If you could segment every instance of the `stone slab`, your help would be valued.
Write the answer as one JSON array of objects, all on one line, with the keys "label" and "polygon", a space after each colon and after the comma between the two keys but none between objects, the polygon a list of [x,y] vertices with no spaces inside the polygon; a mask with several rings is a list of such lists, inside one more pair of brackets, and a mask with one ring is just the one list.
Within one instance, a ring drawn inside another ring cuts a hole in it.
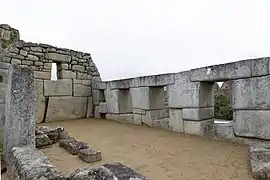
[{"label": "stone slab", "polygon": [[83,142],[75,140],[74,138],[71,138],[67,139],[61,139],[59,142],[59,147],[62,147],[63,148],[68,152],[73,155],[74,155],[78,154],[79,150],[89,148],[87,144]]},{"label": "stone slab", "polygon": [[212,127],[213,123],[214,120],[206,120],[202,121],[184,121],[184,133],[193,135],[197,135],[202,136],[212,131]]},{"label": "stone slab", "polygon": [[232,90],[233,88],[232,94],[233,98],[232,105],[233,109],[270,109],[270,92],[269,94],[270,88],[270,76],[264,76],[262,77],[257,77],[246,79],[244,79],[234,80],[232,84]]},{"label": "stone slab", "polygon": [[184,108],[182,109],[182,113],[183,119],[188,120],[196,120],[200,121],[198,120],[212,119],[214,116],[214,107],[208,107],[204,108]]},{"label": "stone slab", "polygon": [[131,88],[130,90],[132,98],[132,106],[133,108],[142,109],[149,109],[150,106],[149,87],[138,87],[136,88]]},{"label": "stone slab", "polygon": [[88,97],[87,100],[88,98],[87,109],[87,113],[86,117],[89,118],[89,117],[93,117],[93,106],[92,97]]},{"label": "stone slab", "polygon": [[251,73],[252,65],[251,60],[242,60],[244,61],[239,61],[230,63],[217,65],[200,68],[190,70],[190,81],[194,81],[195,82],[200,81],[204,81],[217,82],[229,80],[244,78],[248,78],[251,77]]},{"label": "stone slab", "polygon": [[49,179],[66,180],[67,178],[61,173],[56,170],[56,168],[51,162],[48,157],[45,156],[45,154],[38,150],[32,147],[29,147],[25,146],[23,147],[16,147],[12,148],[11,155],[11,160],[12,164],[10,164],[12,174],[13,174],[15,178],[20,177],[19,179],[31,180],[44,179]]},{"label": "stone slab", "polygon": [[62,79],[76,79],[76,73],[68,70],[61,70],[59,74],[61,80]]},{"label": "stone slab", "polygon": [[194,107],[199,107],[199,100],[200,92],[199,94],[200,87],[200,83],[198,82],[189,82],[189,71],[179,73],[175,74],[175,83],[172,85],[168,85],[168,106],[171,108],[175,108]]},{"label": "stone slab", "polygon": [[238,110],[234,112],[234,130],[236,135],[239,136],[246,137],[250,137],[262,139],[270,139],[270,130],[269,132],[270,126],[270,111],[268,110]]},{"label": "stone slab", "polygon": [[73,84],[73,96],[79,96],[86,97],[91,96],[92,92],[91,87],[89,86],[84,86],[80,84]]},{"label": "stone slab", "polygon": [[6,95],[5,118],[5,126],[4,135],[5,133],[4,142],[4,149],[5,159],[8,164],[10,163],[10,159],[12,155],[11,151],[13,147],[20,147],[28,145],[29,147],[35,148],[35,95],[34,80],[33,71],[29,68],[23,68],[16,65],[12,65],[9,71],[9,75],[8,79],[9,81]]},{"label": "stone slab", "polygon": [[55,61],[56,62],[65,62],[70,63],[71,61],[71,56],[62,54],[54,53],[45,53],[45,58],[51,60]]},{"label": "stone slab", "polygon": [[35,119],[36,123],[41,123],[43,120],[45,112],[45,104],[46,100],[44,96],[44,87],[43,80],[35,79],[34,85],[35,89],[36,102],[35,111]]},{"label": "stone slab", "polygon": [[38,148],[51,145],[52,143],[48,136],[45,134],[40,134],[35,136],[36,148]]},{"label": "stone slab", "polygon": [[[119,100],[118,102],[119,91],[118,89],[114,90],[106,89],[105,92],[105,97],[108,109],[108,113],[113,113],[118,114],[119,112]],[[97,98],[93,90],[94,105],[95,103],[95,99]]]},{"label": "stone slab", "polygon": [[168,74],[161,74],[157,75],[145,76],[134,78],[124,79],[112,81],[108,82],[107,85],[108,85],[110,89],[121,89],[137,87],[147,87],[152,86],[150,87],[157,86],[165,86],[171,84],[173,84],[175,79],[174,78],[174,73],[170,73]]},{"label": "stone slab", "polygon": [[48,122],[62,120],[75,119],[82,118],[86,116],[87,104],[87,97],[77,97],[67,96],[63,96],[61,97],[49,97],[49,101],[48,106],[46,120],[44,121]]},{"label": "stone slab", "polygon": [[53,81],[49,80],[44,80],[44,96],[71,96],[72,94],[72,80],[70,79],[64,79],[62,80]]},{"label": "stone slab", "polygon": [[34,71],[34,77],[37,79],[41,79],[50,80],[51,78],[51,73],[46,71]]},{"label": "stone slab", "polygon": [[235,138],[234,133],[233,127],[233,123],[234,122],[230,121],[227,123],[214,123],[213,126],[213,133],[214,137],[218,138],[229,139],[233,139]]},{"label": "stone slab", "polygon": [[251,73],[252,77],[260,76],[264,76],[269,74],[269,59],[267,56],[266,58],[262,58],[254,59],[251,60],[252,65],[252,69]]},{"label": "stone slab", "polygon": [[102,156],[100,151],[95,150],[91,148],[85,148],[87,149],[82,149],[78,151],[78,157],[82,160],[87,163],[91,163],[100,161],[102,160]]},{"label": "stone slab", "polygon": [[183,118],[183,114],[181,109],[169,109],[169,128],[171,131],[178,132],[184,132],[184,125]]},{"label": "stone slab", "polygon": [[107,113],[108,112],[107,108],[107,104],[105,102],[101,102],[99,105],[99,113]]}]

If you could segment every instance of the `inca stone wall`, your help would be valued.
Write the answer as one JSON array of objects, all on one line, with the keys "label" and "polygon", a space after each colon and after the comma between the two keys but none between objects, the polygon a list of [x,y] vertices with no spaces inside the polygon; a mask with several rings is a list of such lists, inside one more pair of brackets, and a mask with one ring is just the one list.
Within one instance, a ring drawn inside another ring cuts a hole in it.
[{"label": "inca stone wall", "polygon": [[[97,87],[100,94],[105,93],[105,101],[100,99],[95,100],[96,110],[95,117],[103,117],[127,123],[146,125],[152,127],[159,127],[178,132],[197,135],[206,135],[209,133],[213,133],[219,137],[232,138],[235,136],[241,138],[253,138],[270,140],[270,87],[269,58],[254,59],[194,69],[189,71],[167,74],[141,77],[111,81],[94,84]],[[214,123],[214,99],[216,82],[222,81],[229,81],[233,112],[233,121],[222,124]],[[164,86],[167,90],[169,113],[169,117],[166,117],[164,103]]]},{"label": "inca stone wall", "polygon": [[[0,27],[0,39],[15,39],[14,41],[10,41],[9,46],[5,45],[0,56],[0,61],[9,64],[16,64],[22,67],[29,67],[34,70],[35,85],[36,93],[36,122],[63,120],[80,118],[92,116],[94,110],[92,92],[92,83],[96,81],[101,81],[101,80],[98,70],[89,53],[85,53],[77,51],[56,47],[49,45],[25,42],[14,38],[14,30],[6,25],[4,25],[5,29],[1,26]],[[57,63],[57,72],[58,80],[56,81],[51,80],[51,73],[52,63]]]}]

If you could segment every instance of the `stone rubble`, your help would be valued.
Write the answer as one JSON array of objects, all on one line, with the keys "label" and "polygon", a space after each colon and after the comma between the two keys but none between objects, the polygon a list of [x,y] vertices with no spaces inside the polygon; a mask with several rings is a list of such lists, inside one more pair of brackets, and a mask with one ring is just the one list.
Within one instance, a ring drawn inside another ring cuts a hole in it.
[{"label": "stone rubble", "polygon": [[98,167],[86,167],[80,168],[76,170],[70,175],[69,180],[147,180],[149,179],[140,174],[134,170],[120,163],[107,163],[109,164],[105,164]]},{"label": "stone rubble", "polygon": [[73,155],[77,155],[79,150],[89,148],[88,144],[84,142],[80,141],[75,140],[77,139],[70,137],[72,138],[65,139],[61,139],[59,142],[59,147],[62,147],[63,148],[68,152]]},{"label": "stone rubble", "polygon": [[61,173],[56,170],[56,168],[44,154],[40,151],[34,148],[26,146],[22,147],[16,147],[12,148],[11,155],[12,153],[11,160],[12,163],[11,168],[12,174],[14,175],[14,179],[25,180],[42,180],[40,179],[49,180],[66,180],[67,178]]},{"label": "stone rubble", "polygon": [[78,157],[82,160],[87,163],[91,163],[95,162],[100,161],[102,160],[102,156],[100,151],[97,151],[91,148],[85,148],[87,149],[82,149],[78,151]]},{"label": "stone rubble", "polygon": [[250,162],[252,174],[255,179],[262,180],[270,180],[270,146],[250,146],[249,153]]}]

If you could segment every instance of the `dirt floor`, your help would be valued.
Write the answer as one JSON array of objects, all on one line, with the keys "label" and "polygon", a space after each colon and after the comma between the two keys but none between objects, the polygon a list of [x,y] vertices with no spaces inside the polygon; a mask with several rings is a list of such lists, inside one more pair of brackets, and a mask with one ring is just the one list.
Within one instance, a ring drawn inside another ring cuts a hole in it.
[{"label": "dirt floor", "polygon": [[230,142],[223,142],[201,137],[185,135],[164,130],[126,124],[121,124],[113,121],[89,119],[56,122],[45,124],[51,127],[63,126],[67,129],[70,135],[75,137],[80,140],[87,142],[92,147],[101,151],[104,159],[99,163],[87,164],[82,162],[75,156],[70,155],[63,149],[59,148],[57,144],[50,148],[42,150],[51,160],[57,167],[61,171],[67,175],[79,167],[97,165],[109,162],[117,161],[129,166],[153,180],[245,180],[252,180],[249,167],[248,154],[248,147],[243,145],[237,145]]}]

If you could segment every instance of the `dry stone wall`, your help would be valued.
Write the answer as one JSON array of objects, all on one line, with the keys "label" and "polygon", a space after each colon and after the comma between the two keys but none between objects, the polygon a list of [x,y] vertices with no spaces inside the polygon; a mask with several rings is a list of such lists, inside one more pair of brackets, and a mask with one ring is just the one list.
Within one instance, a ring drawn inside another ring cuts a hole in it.
[{"label": "dry stone wall", "polygon": [[[0,56],[0,61],[9,64],[16,64],[22,67],[29,67],[34,70],[35,86],[37,100],[36,101],[36,122],[63,120],[87,117],[92,117],[94,109],[93,110],[92,93],[92,82],[101,81],[100,75],[96,66],[92,59],[90,54],[63,48],[54,47],[50,45],[26,42],[19,40],[14,42],[9,46],[3,50]],[[57,67],[57,80],[55,81],[51,80],[51,75],[52,63],[56,63]],[[9,34],[7,29],[4,34]],[[4,38],[2,35],[0,39]],[[1,27],[0,32],[2,32]]]},{"label": "dry stone wall", "polygon": [[[230,63],[217,65],[194,69],[187,71],[176,73],[148,76],[126,79],[98,83],[92,85],[98,89],[96,93],[105,94],[105,101],[97,98],[95,101],[96,110],[95,117],[103,117],[127,123],[146,125],[150,127],[159,127],[178,132],[197,135],[206,135],[210,134],[218,137],[229,138],[236,138],[240,139],[245,138],[250,138],[264,140],[270,140],[270,80],[269,57],[264,58],[252,59]],[[214,97],[216,89],[216,82],[222,81],[229,81],[233,112],[233,121],[224,123],[214,123]],[[167,90],[169,113],[169,117],[165,117],[164,94],[164,90],[165,86]]]}]

